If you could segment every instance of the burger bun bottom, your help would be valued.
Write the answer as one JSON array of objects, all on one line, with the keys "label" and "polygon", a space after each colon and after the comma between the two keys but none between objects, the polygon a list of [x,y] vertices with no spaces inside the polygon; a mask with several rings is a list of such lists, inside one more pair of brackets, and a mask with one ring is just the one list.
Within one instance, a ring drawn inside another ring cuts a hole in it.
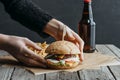
[{"label": "burger bun bottom", "polygon": [[81,63],[79,62],[75,62],[69,64],[71,65],[55,65],[55,64],[51,62],[49,64],[49,61],[47,61],[47,66],[52,69],[70,69],[75,67],[79,65]]}]

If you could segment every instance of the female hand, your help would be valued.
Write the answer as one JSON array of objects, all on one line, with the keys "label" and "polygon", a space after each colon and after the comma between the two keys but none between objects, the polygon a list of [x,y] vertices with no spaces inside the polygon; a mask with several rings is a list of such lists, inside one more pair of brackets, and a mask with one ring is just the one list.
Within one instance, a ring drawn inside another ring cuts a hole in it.
[{"label": "female hand", "polygon": [[8,52],[19,61],[28,66],[46,67],[44,64],[45,64],[45,63],[44,59],[33,52],[32,50],[28,49],[27,45],[28,46],[32,47],[38,50],[40,50],[42,49],[35,44],[35,43],[28,39],[23,37],[11,36],[0,34],[0,49],[2,49]]},{"label": "female hand", "polygon": [[64,40],[70,41],[76,44],[79,48],[81,53],[80,54],[80,60],[83,61],[84,57],[83,56],[83,52],[84,42],[79,36],[79,35],[72,30],[67,26],[61,22],[55,19],[52,19],[46,26],[44,30],[44,32],[46,32],[47,33],[53,37],[57,40],[62,40],[62,37],[64,29],[66,28],[66,34],[64,38]]}]

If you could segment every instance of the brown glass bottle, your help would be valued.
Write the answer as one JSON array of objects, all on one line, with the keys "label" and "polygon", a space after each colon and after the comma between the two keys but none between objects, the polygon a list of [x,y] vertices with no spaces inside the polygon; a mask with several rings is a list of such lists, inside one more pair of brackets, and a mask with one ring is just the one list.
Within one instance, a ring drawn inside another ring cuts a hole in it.
[{"label": "brown glass bottle", "polygon": [[79,23],[79,34],[80,36],[84,41],[85,42],[84,49],[83,51],[89,53],[90,53],[94,52],[96,48],[95,47],[95,28],[96,26],[94,21],[93,20],[93,16],[91,4],[91,0],[84,0],[84,7],[81,21]]}]

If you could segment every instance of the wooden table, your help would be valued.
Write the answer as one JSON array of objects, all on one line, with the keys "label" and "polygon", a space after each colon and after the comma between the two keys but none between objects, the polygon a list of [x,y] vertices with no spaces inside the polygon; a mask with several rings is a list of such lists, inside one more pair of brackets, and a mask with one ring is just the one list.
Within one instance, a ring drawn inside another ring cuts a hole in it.
[{"label": "wooden table", "polygon": [[[64,72],[51,73],[39,75],[36,76],[31,73],[28,71],[24,69],[16,67],[2,67],[2,65],[0,65],[0,80],[120,80],[120,66],[113,66],[101,67],[100,69],[96,70],[83,70],[76,72],[72,73]],[[97,50],[98,51],[103,52],[105,54],[114,55],[118,57],[119,59],[120,57],[120,49],[114,46],[115,45],[111,45],[105,44],[107,45],[98,45],[96,46]],[[6,53],[2,51],[0,51],[0,55],[5,55]]]}]

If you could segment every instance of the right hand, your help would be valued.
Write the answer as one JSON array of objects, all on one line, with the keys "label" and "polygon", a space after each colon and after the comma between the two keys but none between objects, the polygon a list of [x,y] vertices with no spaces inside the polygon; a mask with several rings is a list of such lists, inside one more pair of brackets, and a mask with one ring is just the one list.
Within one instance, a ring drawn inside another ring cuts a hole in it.
[{"label": "right hand", "polygon": [[0,34],[0,49],[2,49],[8,52],[19,61],[28,66],[41,67],[46,67],[45,64],[46,63],[43,57],[39,56],[32,51],[33,50],[28,49],[27,45],[28,46],[32,47],[38,50],[41,50],[41,48],[39,47],[33,42],[27,38],[14,36],[11,36]]},{"label": "right hand", "polygon": [[76,45],[77,45],[80,51],[80,55],[78,56],[80,56],[80,60],[83,61],[84,59],[83,52],[84,42],[77,33],[76,33],[66,25],[60,21],[56,20],[57,19],[54,19],[50,20],[48,24],[46,26],[44,30],[44,32],[48,33],[50,35],[57,40],[62,40],[63,31],[66,26],[66,35],[64,36],[64,40],[66,40],[72,42]]}]

